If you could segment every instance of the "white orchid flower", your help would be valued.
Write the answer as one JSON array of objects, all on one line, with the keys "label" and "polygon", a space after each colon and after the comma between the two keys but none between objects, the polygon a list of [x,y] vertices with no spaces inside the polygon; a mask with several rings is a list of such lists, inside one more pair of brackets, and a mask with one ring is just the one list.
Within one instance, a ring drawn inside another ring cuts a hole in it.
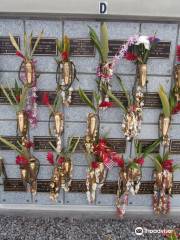
[{"label": "white orchid flower", "polygon": [[150,48],[150,44],[149,37],[147,36],[139,36],[138,41],[137,39],[136,45],[144,44],[145,49],[149,50]]}]

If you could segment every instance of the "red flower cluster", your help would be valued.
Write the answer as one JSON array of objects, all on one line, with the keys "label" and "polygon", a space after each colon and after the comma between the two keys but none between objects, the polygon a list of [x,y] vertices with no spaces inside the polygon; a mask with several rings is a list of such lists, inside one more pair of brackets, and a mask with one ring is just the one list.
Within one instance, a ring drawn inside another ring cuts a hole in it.
[{"label": "red flower cluster", "polygon": [[166,159],[168,160],[163,161],[162,165],[163,169],[167,170],[171,172],[173,171],[173,160],[169,159]]},{"label": "red flower cluster", "polygon": [[54,163],[54,157],[52,152],[48,152],[47,155],[47,159],[49,162],[49,163],[53,165]]},{"label": "red flower cluster", "polygon": [[129,61],[133,61],[137,60],[137,56],[133,53],[131,52],[127,52],[124,54],[124,58]]},{"label": "red flower cluster", "polygon": [[113,103],[112,102],[102,101],[100,105],[98,106],[101,107],[112,107],[113,105]]},{"label": "red flower cluster", "polygon": [[58,160],[58,164],[60,165],[64,162],[65,158],[64,157],[60,157]]},{"label": "red flower cluster", "polygon": [[25,61],[25,57],[20,51],[16,51],[16,56],[23,58]]},{"label": "red flower cluster", "polygon": [[27,159],[22,155],[18,155],[16,158],[16,164],[21,165],[27,165],[29,163]]},{"label": "red flower cluster", "polygon": [[180,45],[177,45],[176,50],[177,61],[180,61]]},{"label": "red flower cluster", "polygon": [[34,143],[30,141],[26,141],[25,146],[28,150],[29,149],[32,147],[34,147]]},{"label": "red flower cluster", "polygon": [[137,163],[142,166],[144,163],[144,158],[142,156],[141,158],[137,158],[135,159],[135,163]]},{"label": "red flower cluster", "polygon": [[123,167],[124,165],[124,161],[122,157],[115,152],[110,149],[107,145],[107,143],[104,139],[100,139],[98,143],[99,144],[94,145],[94,155],[95,153],[98,157],[102,159],[102,160],[105,164],[110,162],[111,161],[116,162],[118,166]]},{"label": "red flower cluster", "polygon": [[46,105],[50,105],[48,92],[44,92],[42,99],[42,104]]},{"label": "red flower cluster", "polygon": [[20,103],[20,95],[16,95],[15,97],[18,103],[19,101]]},{"label": "red flower cluster", "polygon": [[67,51],[65,51],[61,53],[62,60],[64,61],[68,61],[69,55]]},{"label": "red flower cluster", "polygon": [[180,112],[180,102],[178,102],[174,108],[172,112],[172,114],[176,114]]},{"label": "red flower cluster", "polygon": [[91,167],[94,169],[98,168],[99,164],[98,162],[94,161],[91,163]]}]

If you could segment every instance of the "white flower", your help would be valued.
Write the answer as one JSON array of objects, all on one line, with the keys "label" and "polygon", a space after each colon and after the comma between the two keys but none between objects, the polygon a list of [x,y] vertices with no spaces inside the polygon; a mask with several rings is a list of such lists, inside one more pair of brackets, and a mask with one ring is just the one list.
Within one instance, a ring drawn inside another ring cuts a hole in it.
[{"label": "white flower", "polygon": [[148,38],[148,36],[140,36],[137,41],[136,45],[144,44],[145,49],[149,50],[150,48],[150,42]]}]

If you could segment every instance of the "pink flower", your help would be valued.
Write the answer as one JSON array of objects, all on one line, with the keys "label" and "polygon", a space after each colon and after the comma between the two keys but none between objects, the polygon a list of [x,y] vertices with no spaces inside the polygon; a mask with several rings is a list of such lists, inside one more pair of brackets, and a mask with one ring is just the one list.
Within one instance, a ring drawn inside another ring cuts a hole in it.
[{"label": "pink flower", "polygon": [[60,157],[58,160],[58,164],[60,165],[64,162],[65,158],[64,157]]},{"label": "pink flower", "polygon": [[54,157],[52,152],[48,152],[47,155],[47,159],[49,162],[49,163],[53,165],[54,163]]},{"label": "pink flower", "polygon": [[142,166],[144,163],[144,158],[140,157],[142,158],[135,159],[135,163],[137,163]]},{"label": "pink flower", "polygon": [[35,147],[34,146],[33,142],[29,141],[28,140],[25,144],[25,147],[28,149],[30,149],[31,147]]},{"label": "pink flower", "polygon": [[22,155],[18,155],[16,158],[16,164],[19,165],[27,165],[29,163],[27,159]]},{"label": "pink flower", "polygon": [[98,162],[94,161],[91,163],[91,167],[94,169],[98,168],[99,164]]},{"label": "pink flower", "polygon": [[112,102],[102,101],[100,105],[98,106],[101,107],[112,107],[113,105],[113,103]]}]

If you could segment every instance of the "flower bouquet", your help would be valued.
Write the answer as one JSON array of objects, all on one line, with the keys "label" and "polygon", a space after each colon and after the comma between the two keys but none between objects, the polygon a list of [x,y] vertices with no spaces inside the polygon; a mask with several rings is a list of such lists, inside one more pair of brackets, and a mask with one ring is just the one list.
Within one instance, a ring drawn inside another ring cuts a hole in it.
[{"label": "flower bouquet", "polygon": [[0,137],[0,141],[9,147],[13,150],[17,151],[18,155],[16,158],[16,164],[18,164],[20,168],[20,172],[21,178],[25,187],[27,191],[33,193],[31,194],[35,195],[37,191],[37,176],[39,171],[39,167],[40,165],[38,159],[33,156],[30,152],[30,148],[34,145],[33,144],[31,141],[25,140],[27,141],[23,144],[17,141],[18,146],[16,146],[9,141],[5,139],[2,137]]},{"label": "flower bouquet", "polygon": [[71,156],[74,152],[79,142],[79,138],[77,139],[70,138],[68,142],[68,144],[67,148],[63,148],[61,152],[57,151],[56,147],[50,142],[50,146],[51,146],[55,153],[56,157],[55,158],[53,152],[48,152],[47,157],[47,159],[52,166],[53,164],[53,172],[50,183],[50,199],[56,202],[61,188],[65,191],[69,191],[69,188],[71,184],[73,167],[72,165]]},{"label": "flower bouquet", "polygon": [[142,144],[137,141],[135,141],[135,147],[136,151],[135,156],[132,160],[131,158],[126,164],[123,159],[123,157],[121,161],[118,161],[118,165],[121,169],[119,175],[118,183],[117,198],[116,204],[117,210],[118,215],[122,218],[125,213],[125,209],[128,204],[128,198],[129,194],[130,194],[134,195],[138,193],[140,187],[142,175],[142,171],[141,170],[144,163],[144,159],[159,145],[160,140],[157,140],[145,149],[142,148]]},{"label": "flower bouquet", "polygon": [[178,103],[180,100],[180,63],[179,65],[180,61],[180,45],[178,45],[176,51],[177,60],[176,62],[177,64],[175,66],[175,85],[173,89],[173,91],[177,101]]},{"label": "flower bouquet", "polygon": [[76,75],[76,71],[74,63],[70,60],[69,55],[70,57],[70,39],[66,36],[64,36],[63,40],[57,40],[57,48],[60,54],[61,59],[56,59],[57,63],[56,82],[57,80],[58,87],[57,85],[57,90],[60,91],[62,98],[63,102],[67,107],[71,102],[71,97],[73,89],[72,86],[73,81],[77,78]]},{"label": "flower bouquet", "polygon": [[[99,53],[101,61],[100,64],[97,69],[97,75],[99,79],[98,83],[98,87],[100,92],[101,97],[100,100],[100,105],[102,102],[109,103],[109,97],[106,91],[111,89],[111,86],[110,81],[113,75],[113,68],[112,63],[109,62],[108,59],[109,46],[108,39],[108,32],[107,27],[105,23],[102,23],[101,26],[100,38],[99,38],[94,30],[90,27],[88,28],[90,29],[89,34],[91,39]],[[105,108],[107,107],[102,105],[102,106],[99,107]]]},{"label": "flower bouquet", "polygon": [[103,137],[100,137],[99,131],[100,127],[99,108],[100,97],[101,97],[98,93],[94,92],[93,93],[94,98],[94,102],[90,100],[82,89],[79,89],[79,94],[81,99],[94,111],[88,114],[87,123],[87,129],[86,134],[84,140],[85,150],[87,154],[87,157],[89,164],[86,181],[87,193],[88,202],[93,203],[95,200],[96,190],[101,188],[106,178],[108,169],[110,169],[115,165],[117,165],[117,160],[121,157],[117,153],[112,150],[112,148]]},{"label": "flower bouquet", "polygon": [[37,47],[39,42],[43,35],[43,30],[39,35],[35,43],[33,48],[31,47],[32,43],[32,32],[29,38],[29,41],[26,32],[24,34],[24,47],[23,45],[24,52],[22,52],[15,39],[11,33],[8,35],[10,35],[10,39],[12,44],[16,50],[16,55],[22,59],[22,61],[19,72],[19,79],[25,86],[29,88],[28,94],[27,97],[26,111],[28,115],[28,118],[32,127],[36,127],[37,123],[37,108],[36,97],[37,99],[36,90],[37,92],[36,84],[36,80],[37,76],[35,66],[35,62],[33,59],[33,55]]},{"label": "flower bouquet", "polygon": [[19,87],[16,80],[15,82],[15,86],[14,90],[12,89],[8,86],[8,89],[4,88],[3,85],[0,85],[0,87],[3,93],[11,105],[12,106],[13,106],[16,112],[17,116],[17,129],[22,137],[22,142],[23,146],[26,144],[28,131],[29,127],[28,122],[28,118],[26,110],[26,99],[28,92],[28,87],[26,86],[21,87],[23,88],[19,88]]},{"label": "flower bouquet", "polygon": [[163,86],[160,85],[159,94],[161,100],[163,112],[160,115],[159,122],[159,126],[160,134],[162,137],[162,143],[164,146],[168,146],[170,142],[168,131],[169,132],[172,114],[175,114],[179,112],[180,110],[180,106],[175,97],[172,91],[170,92],[169,99],[163,87]]},{"label": "flower bouquet", "polygon": [[133,138],[137,137],[139,132],[140,132],[141,127],[142,117],[144,102],[143,94],[141,90],[141,88],[137,88],[137,90],[135,96],[131,95],[124,86],[119,76],[117,74],[118,81],[120,85],[121,88],[125,94],[127,99],[128,104],[126,107],[116,96],[115,97],[111,91],[108,91],[108,94],[110,98],[116,102],[117,106],[121,108],[122,109],[124,113],[122,125],[122,128],[125,136],[128,141],[133,139]]},{"label": "flower bouquet", "polygon": [[155,35],[153,36],[136,35],[134,36],[129,38],[127,42],[124,44],[122,46],[114,58],[114,62],[116,63],[116,61],[120,58],[124,58],[129,61],[133,61],[137,64],[138,70],[138,86],[143,87],[144,87],[147,82],[147,62],[151,53],[152,50],[156,48],[159,41],[160,41]]},{"label": "flower bouquet", "polygon": [[50,110],[49,125],[49,132],[51,136],[52,136],[50,124],[51,117],[53,116],[54,120],[54,133],[56,137],[56,150],[59,152],[61,152],[61,147],[62,149],[61,142],[61,136],[63,132],[64,128],[64,117],[63,113],[59,111],[61,104],[61,96],[58,94],[57,94],[55,99],[53,105],[50,104],[49,96],[47,92],[45,92],[42,99],[42,103],[47,106],[48,106]]},{"label": "flower bouquet", "polygon": [[160,214],[160,213],[167,214],[170,210],[170,197],[172,196],[173,178],[173,174],[175,170],[180,169],[180,166],[176,164],[173,164],[173,160],[169,158],[169,152],[165,152],[162,157],[159,153],[154,159],[153,158],[155,166],[154,175],[154,187],[153,204],[153,208],[155,212],[155,213]]}]

